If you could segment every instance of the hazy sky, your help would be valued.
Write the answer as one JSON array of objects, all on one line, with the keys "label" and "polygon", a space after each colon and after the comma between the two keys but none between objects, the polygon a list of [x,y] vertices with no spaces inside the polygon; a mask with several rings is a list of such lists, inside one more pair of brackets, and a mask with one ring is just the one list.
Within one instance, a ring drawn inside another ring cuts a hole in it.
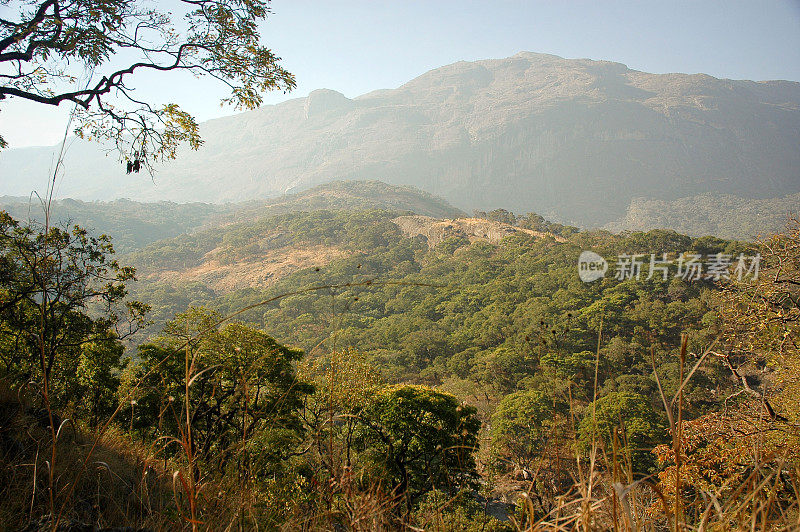
[{"label": "hazy sky", "polygon": [[[430,69],[460,60],[508,57],[520,51],[546,52],[569,58],[586,58],[619,61],[634,69],[658,73],[671,72],[701,73],[736,79],[783,79],[800,81],[800,0],[650,1],[549,1],[389,0],[324,2],[320,0],[272,0],[273,14],[262,27],[264,40],[283,60],[283,65],[296,75],[299,87],[291,95],[268,94],[267,104],[305,95],[316,88],[331,88],[353,97],[376,89],[396,87]],[[156,75],[135,82],[140,96],[159,101],[174,101],[202,120],[235,112],[230,108],[220,108],[218,100],[226,94],[219,85],[176,74]],[[64,131],[67,110],[10,101],[0,103],[0,133],[15,147],[57,143]]]}]

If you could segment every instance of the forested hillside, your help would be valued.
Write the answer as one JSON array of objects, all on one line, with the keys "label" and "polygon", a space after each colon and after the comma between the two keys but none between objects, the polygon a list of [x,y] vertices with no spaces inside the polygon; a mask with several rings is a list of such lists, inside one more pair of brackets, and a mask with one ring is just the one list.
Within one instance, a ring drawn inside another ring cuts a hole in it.
[{"label": "forested hillside", "polygon": [[[445,521],[440,530],[522,530],[538,521],[552,526],[588,519],[601,529],[623,522],[657,530],[677,518],[688,524],[711,520],[723,528],[753,514],[771,522],[797,515],[797,493],[788,479],[796,477],[798,437],[796,330],[797,227],[763,245],[663,231],[621,233],[587,231],[505,211],[477,212],[473,218],[436,219],[393,209],[320,209],[234,218],[219,226],[156,242],[114,260],[110,240],[78,229],[53,229],[45,239],[41,226],[21,224],[4,214],[2,259],[7,266],[2,308],[3,446],[17,461],[31,459],[53,418],[75,420],[55,437],[58,474],[36,482],[69,492],[70,515],[86,522],[83,501],[93,501],[104,522],[164,527],[180,512],[190,521],[192,512],[215,528],[232,519],[270,529],[312,518],[316,528],[368,522],[370,527],[425,526]],[[763,253],[762,274],[691,270],[676,254],[734,258]],[[4,525],[26,524],[29,482],[6,469]],[[588,249],[609,260],[605,278],[583,283],[578,274],[578,256]],[[643,256],[641,275],[619,275],[619,257]],[[29,395],[24,384],[46,372],[47,396]],[[648,261],[667,253],[673,264],[648,276]],[[709,514],[705,494],[716,493],[727,505]],[[58,258],[45,277],[37,265],[47,255]],[[632,501],[610,499],[620,485],[635,495]],[[752,484],[754,471],[771,486],[768,492]],[[42,300],[40,286],[62,286]],[[45,512],[49,500],[34,496],[34,503]],[[85,468],[99,462],[100,478]],[[775,285],[775,271],[790,282]],[[135,483],[146,493],[125,491]]]},{"label": "forested hillside", "polygon": [[[122,199],[109,202],[88,202],[77,200],[66,199],[55,201],[51,205],[50,214],[53,225],[66,226],[77,224],[97,234],[105,233],[112,237],[117,250],[121,252],[132,251],[152,242],[181,235],[212,221],[219,221],[233,210],[230,205],[216,205],[201,203],[185,203],[181,204],[169,202],[143,203]],[[1,197],[0,208],[19,220],[44,222],[44,206],[40,198]]]},{"label": "forested hillside", "polygon": [[[579,253],[588,248],[607,256],[639,252],[667,253],[678,250],[734,254],[746,250],[746,245],[712,238],[694,239],[664,230],[620,236],[602,232],[581,232],[565,238],[551,233],[528,234],[522,226],[502,239],[474,238],[457,229],[430,248],[425,236],[405,236],[393,211],[319,211],[270,217],[156,244],[126,258],[139,266],[140,282],[132,287],[137,298],[154,305],[154,316],[169,317],[189,302],[230,313],[249,304],[313,286],[390,281],[403,284],[357,286],[293,296],[241,316],[256,323],[285,343],[330,351],[334,336],[339,345],[380,357],[380,365],[393,373],[395,380],[421,380],[436,384],[461,376],[486,384],[501,377],[490,361],[515,353],[519,360],[511,360],[501,393],[513,391],[527,378],[537,373],[538,365],[530,360],[533,352],[541,354],[540,333],[557,331],[566,351],[594,351],[601,314],[624,315],[605,323],[605,334],[644,346],[648,339],[632,336],[635,330],[647,330],[655,343],[669,349],[679,342],[681,331],[699,327],[709,309],[702,294],[715,290],[713,284],[702,281],[691,283],[672,278],[617,282],[612,279],[593,284],[582,283],[575,272]],[[238,287],[219,282],[227,266],[243,263],[251,273],[259,260],[269,260],[274,250],[283,250],[277,257],[316,249],[317,255],[304,257],[305,263],[267,283],[241,277]],[[496,227],[515,227],[501,222],[486,221]],[[192,276],[197,267],[206,275]]]},{"label": "forested hillside", "polygon": [[669,201],[641,198],[634,198],[629,206],[625,216],[614,222],[608,224],[604,227],[613,231],[633,230],[670,229],[695,236],[713,236],[746,240],[754,240],[780,231],[790,217],[797,216],[800,211],[800,194],[793,194],[782,197],[767,199],[754,199],[730,195],[712,194],[704,194]]}]

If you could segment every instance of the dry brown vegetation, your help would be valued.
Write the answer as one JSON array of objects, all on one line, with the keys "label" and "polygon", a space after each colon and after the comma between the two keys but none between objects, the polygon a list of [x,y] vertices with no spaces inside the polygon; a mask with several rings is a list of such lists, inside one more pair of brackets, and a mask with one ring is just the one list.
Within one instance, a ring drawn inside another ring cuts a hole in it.
[{"label": "dry brown vegetation", "polygon": [[201,282],[219,293],[224,293],[244,288],[253,288],[264,289],[272,285],[279,279],[293,272],[313,266],[324,266],[334,259],[347,255],[344,251],[334,246],[311,245],[299,247],[285,247],[261,251],[256,258],[243,260],[228,264],[215,257],[222,250],[216,249],[208,253],[203,259],[202,264],[181,270],[165,270],[153,272],[147,275],[147,279],[153,281],[164,281]]}]

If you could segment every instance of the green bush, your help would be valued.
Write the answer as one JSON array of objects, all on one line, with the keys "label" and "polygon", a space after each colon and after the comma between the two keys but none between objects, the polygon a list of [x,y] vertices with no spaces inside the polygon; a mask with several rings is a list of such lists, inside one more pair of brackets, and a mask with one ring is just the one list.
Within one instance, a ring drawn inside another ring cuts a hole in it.
[{"label": "green bush", "polygon": [[613,438],[617,436],[617,455],[622,463],[630,464],[634,473],[644,474],[652,471],[655,463],[655,458],[651,451],[659,443],[664,441],[666,434],[666,428],[648,399],[640,394],[625,392],[613,392],[587,405],[579,429],[579,441],[583,451],[587,451],[595,441],[610,456],[614,447]]}]

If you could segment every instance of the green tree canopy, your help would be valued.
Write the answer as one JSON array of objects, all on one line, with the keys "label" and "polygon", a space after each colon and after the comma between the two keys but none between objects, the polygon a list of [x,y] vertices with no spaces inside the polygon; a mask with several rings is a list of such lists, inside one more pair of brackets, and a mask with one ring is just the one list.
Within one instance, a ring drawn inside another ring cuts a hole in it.
[{"label": "green tree canopy", "polygon": [[[113,258],[114,250],[107,236],[94,237],[78,225],[67,229],[55,227],[47,228],[34,224],[21,224],[0,210],[0,372],[15,388],[34,382],[53,405],[64,409],[71,401],[78,409],[90,406],[93,416],[107,403],[108,394],[95,387],[105,386],[114,387],[113,369],[118,366],[121,353],[120,340],[136,331],[143,321],[147,306],[127,300],[125,283],[134,279],[135,269],[121,266]],[[87,401],[79,401],[89,390],[93,390]]]},{"label": "green tree canopy", "polygon": [[472,486],[477,476],[474,455],[477,445],[477,435],[480,425],[474,408],[463,405],[453,396],[423,386],[403,385],[385,386],[375,394],[371,405],[362,412],[361,417],[365,430],[361,435],[364,451],[384,473],[398,493],[404,495],[409,509],[417,498],[435,488],[454,493],[465,487]]},{"label": "green tree canopy", "polygon": [[191,308],[168,323],[162,335],[139,348],[140,362],[134,362],[121,392],[124,398],[128,396],[136,382],[144,377],[144,382],[135,397],[136,404],[132,405],[133,425],[152,435],[178,436],[185,422],[188,408],[195,455],[224,470],[232,453],[244,450],[260,473],[265,473],[293,451],[303,431],[297,412],[302,405],[303,397],[314,390],[310,385],[297,380],[293,363],[302,357],[303,351],[280,345],[266,333],[239,323],[232,323],[220,328],[216,326],[222,316],[202,308]]},{"label": "green tree canopy", "polygon": [[629,392],[612,392],[587,406],[579,428],[579,439],[582,447],[587,450],[594,442],[598,442],[608,453],[612,452],[614,434],[618,434],[617,454],[632,466],[634,472],[645,473],[653,466],[655,459],[651,452],[655,445],[663,441],[666,435],[666,427],[658,417],[649,400],[641,395]]},{"label": "green tree canopy", "polygon": [[503,398],[491,419],[491,440],[492,450],[498,459],[526,468],[542,455],[546,445],[552,435],[556,410],[553,399],[543,392],[533,390],[513,393]]}]

